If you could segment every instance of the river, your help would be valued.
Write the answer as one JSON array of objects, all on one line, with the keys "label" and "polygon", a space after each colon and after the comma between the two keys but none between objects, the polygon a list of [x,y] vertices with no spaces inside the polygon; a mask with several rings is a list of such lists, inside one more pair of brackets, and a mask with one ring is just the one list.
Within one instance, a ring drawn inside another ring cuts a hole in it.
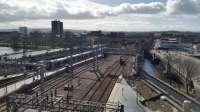
[{"label": "river", "polygon": [[156,70],[154,66],[151,62],[150,60],[146,59],[144,61],[143,70],[149,74],[150,75],[156,77],[157,76],[156,73],[157,75]]}]

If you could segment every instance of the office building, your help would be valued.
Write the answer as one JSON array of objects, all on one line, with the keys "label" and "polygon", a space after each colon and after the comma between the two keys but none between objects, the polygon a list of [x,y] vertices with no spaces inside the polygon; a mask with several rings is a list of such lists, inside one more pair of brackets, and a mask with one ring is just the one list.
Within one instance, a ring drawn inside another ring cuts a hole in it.
[{"label": "office building", "polygon": [[57,36],[62,36],[63,32],[63,22],[62,22],[58,20],[53,20],[55,21],[51,21],[52,29],[52,33]]},{"label": "office building", "polygon": [[28,34],[28,28],[26,27],[19,27],[19,33],[23,36],[27,36]]}]

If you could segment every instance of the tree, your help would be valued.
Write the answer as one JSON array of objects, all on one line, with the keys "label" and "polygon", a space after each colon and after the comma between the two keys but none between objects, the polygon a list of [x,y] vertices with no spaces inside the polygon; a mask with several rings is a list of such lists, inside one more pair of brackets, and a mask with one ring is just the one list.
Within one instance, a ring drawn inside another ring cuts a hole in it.
[{"label": "tree", "polygon": [[167,60],[167,74],[171,72],[171,67],[173,59],[173,58],[172,54],[168,51],[167,52],[166,58]]},{"label": "tree", "polygon": [[171,68],[173,64],[173,58],[172,54],[168,51],[167,52],[166,59],[167,63],[166,68],[166,74],[170,81],[170,86],[172,84],[172,80],[174,76],[171,71]]},{"label": "tree", "polygon": [[181,66],[180,71],[182,75],[184,75],[185,80],[185,84],[187,92],[188,95],[189,91],[189,90],[194,88],[193,82],[192,79],[198,72],[199,67],[196,62],[193,61],[188,59],[182,59],[180,66]]}]

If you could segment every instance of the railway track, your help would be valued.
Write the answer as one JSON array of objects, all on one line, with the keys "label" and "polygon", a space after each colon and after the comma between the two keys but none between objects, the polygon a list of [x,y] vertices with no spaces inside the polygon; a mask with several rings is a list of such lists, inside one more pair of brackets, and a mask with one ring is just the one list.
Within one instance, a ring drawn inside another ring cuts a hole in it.
[{"label": "railway track", "polygon": [[[81,100],[89,100],[91,94],[93,94],[93,92],[91,92],[95,89],[96,89],[95,92],[97,90],[99,85],[100,85],[101,82],[97,81],[95,81],[95,83],[91,85],[90,85],[89,89],[81,98]],[[113,67],[106,70],[103,74],[107,74],[103,77],[107,77],[108,73],[110,73],[114,68],[115,67],[116,67],[118,63],[119,65],[119,60],[115,61],[117,62],[114,62],[113,66],[112,64]],[[104,79],[105,81],[105,78]]]},{"label": "railway track", "polygon": [[[104,103],[108,102],[107,101],[106,99],[107,99],[109,95],[107,94],[106,94],[108,90],[111,90],[112,91],[113,86],[114,88],[115,80],[119,79],[118,78],[118,77],[121,73],[122,68],[120,66],[119,68],[111,73],[112,75],[107,77],[105,81],[103,81],[98,89],[95,93],[90,99],[92,101]],[[111,85],[112,82],[112,87]]]},{"label": "railway track", "polygon": [[[48,91],[54,88],[59,88],[57,87],[61,85],[60,83],[64,84],[66,83],[65,81],[69,82],[69,81],[73,79],[69,79],[65,78],[68,76],[61,74],[57,75],[59,76],[53,78],[46,81],[44,85],[46,86],[44,92],[42,93],[38,93],[39,97],[43,94],[47,93]],[[93,63],[89,63],[83,66],[78,67],[75,72],[75,74],[74,72],[75,76],[74,78],[79,77],[77,76],[84,72],[88,70],[89,68],[93,66]],[[0,112],[4,112],[8,111],[6,109],[6,103],[1,102],[0,105]],[[34,89],[33,87],[33,91],[34,93],[39,92],[40,88],[39,84],[38,87],[37,85]],[[70,78],[69,75],[68,78]],[[34,96],[33,99],[35,98]],[[32,99],[27,99],[30,100]],[[30,102],[29,100],[28,102]]]},{"label": "railway track", "polygon": [[114,87],[116,82],[117,82],[118,76],[120,76],[122,73],[123,68],[121,66],[120,68],[115,74],[116,77],[111,79],[112,80],[108,82],[110,83],[106,86],[105,90],[99,99],[98,102],[106,103],[107,102],[109,97],[106,96],[110,96],[110,95],[112,91],[111,87],[112,89]]},{"label": "railway track", "polygon": [[[65,75],[60,76],[62,77],[58,77],[55,79],[53,79],[47,82],[46,81],[44,85],[47,85],[44,87],[48,89],[46,90],[53,89],[59,89],[57,88],[62,87],[62,85],[66,84],[70,81],[78,77],[79,77],[80,74],[85,72],[89,70],[93,65],[93,63],[89,63],[89,64],[82,66],[75,70],[73,77],[68,76],[68,77]],[[39,91],[40,87],[39,89],[40,86],[34,89],[35,92]],[[45,90],[44,90],[45,92],[47,91]]]},{"label": "railway track", "polygon": [[7,112],[7,110],[6,103],[2,103],[1,105],[0,103],[0,112]]},{"label": "railway track", "polygon": [[[97,93],[101,93],[100,92],[103,90],[99,89],[99,92],[98,91],[96,92],[97,94],[96,98],[95,96],[91,99],[95,99],[93,100],[98,102],[105,103],[106,103],[109,97],[108,97],[111,93],[112,92],[112,88],[113,88],[119,76],[122,75],[123,69],[123,68],[120,64],[119,68],[118,68],[111,72],[111,74],[109,78],[108,79],[110,80],[106,83],[108,84],[104,84],[104,81],[103,84],[105,85],[100,86],[103,88],[104,87],[102,94],[97,95],[99,94]],[[125,62],[127,62],[128,58],[129,57],[123,57],[125,58]]]},{"label": "railway track", "polygon": [[[112,89],[110,88],[114,87],[115,84],[119,75],[120,75],[122,71],[122,66],[121,68],[120,64],[118,59],[112,66],[110,69],[106,70],[104,74],[105,74],[105,78],[99,82],[97,80],[90,88],[81,99],[82,100],[98,102],[103,102],[104,104],[107,100],[107,96],[108,98],[109,93],[111,93]],[[127,61],[128,57],[126,60]]]},{"label": "railway track", "polygon": [[[100,83],[96,89],[90,97],[89,95],[89,101],[91,101],[98,102],[101,98],[101,97],[104,93],[106,91],[106,87],[109,86],[109,82],[110,83],[112,79],[111,80],[111,75],[116,73],[116,71],[117,73],[119,68],[120,70],[120,66],[117,66],[119,67],[115,67],[117,68],[113,70],[107,75],[110,75],[105,78],[104,79],[104,80],[100,82]],[[112,78],[114,78],[113,75]]]},{"label": "railway track", "polygon": [[[112,91],[112,89],[117,81],[118,77],[122,74],[123,68],[120,64],[120,62],[118,59],[112,66],[112,67],[104,72],[105,76],[103,80],[94,82],[95,83],[91,84],[87,92],[81,97],[81,101],[87,101],[96,102],[104,104],[107,103],[108,98]],[[74,109],[75,110],[79,107],[77,106],[75,106]],[[103,109],[99,109],[101,110],[97,110],[99,111],[103,111]],[[129,59],[127,58],[124,60],[126,61]],[[97,111],[95,108],[93,111]]]},{"label": "railway track", "polygon": [[[63,79],[64,78],[65,78],[67,77],[63,74],[59,74],[59,76],[53,78],[47,81],[46,81],[44,85],[50,85],[54,84],[54,83],[59,81]],[[0,112],[6,112],[7,111],[6,108],[6,103],[2,103],[1,105],[0,103]],[[40,85],[39,85],[34,88],[33,89],[34,93],[38,92],[40,89]],[[77,69],[80,69],[78,72],[82,71],[81,70],[81,68],[82,68],[84,67],[81,67]],[[39,93],[40,95],[44,93]],[[48,88],[48,89],[50,88],[46,87],[44,88]],[[45,92],[47,91],[45,90],[44,90]]]},{"label": "railway track", "polygon": [[194,111],[195,112],[199,112],[200,108],[200,102],[197,101],[192,98],[185,95],[179,92],[172,87],[168,85],[160,80],[150,75],[144,71],[141,71],[141,75],[146,79],[144,80],[148,80],[153,83],[155,87],[159,90],[173,99],[179,104],[182,105],[182,103],[186,100],[187,100],[191,101],[191,105]]},{"label": "railway track", "polygon": [[[106,74],[104,78],[100,81],[97,81],[93,84],[95,85],[90,87],[90,88],[81,99],[83,100],[88,99],[89,101],[100,102],[106,102],[108,98],[109,97],[104,97],[108,95],[112,92],[112,89],[110,88],[113,88],[116,82],[118,77],[121,73],[122,71],[122,67],[120,67],[119,60],[118,60],[114,62],[114,63],[109,69],[105,70],[104,74]],[[38,94],[37,98],[35,94],[32,94],[30,97],[26,98],[25,103],[30,104],[33,102],[36,102],[36,99],[40,99],[38,100],[42,101],[44,100],[41,100],[43,96],[48,94],[49,95],[52,90],[58,89],[62,87],[66,84],[75,79],[79,77],[79,75],[89,70],[93,65],[93,63],[89,63],[89,64],[82,66],[76,69],[73,77],[67,77],[67,75],[65,75],[61,74],[60,76],[46,81],[44,85],[45,85],[44,91],[42,92],[40,92],[40,86],[37,86],[31,90],[33,90],[33,93],[37,93]],[[19,107],[23,107],[23,105],[19,106]],[[3,112],[2,110],[1,112]]]},{"label": "railway track", "polygon": [[[55,79],[53,79],[47,82],[44,83],[47,83],[43,85],[45,85],[45,90],[41,93],[39,93],[40,89],[40,86],[37,87],[33,89],[34,93],[38,92],[36,93],[38,93],[38,97],[41,97],[43,93],[44,94],[48,94],[49,91],[53,89],[57,89],[63,85],[77,77],[82,73],[87,71],[92,65],[93,64],[88,64],[87,67],[86,67],[82,69],[78,69],[78,71],[73,74],[75,75],[72,79],[71,77],[65,78],[68,76],[64,75],[60,76],[62,77],[58,77]],[[33,98],[29,100],[35,99]]]},{"label": "railway track", "polygon": [[[61,87],[63,87],[63,85],[67,84],[67,83],[76,78],[79,77],[80,74],[85,72],[89,70],[93,65],[93,63],[90,63],[86,65],[82,67],[81,67],[75,72],[73,77],[69,77],[69,79],[67,79],[65,75],[64,75],[55,81],[55,79],[51,81],[51,83],[50,85],[47,81],[47,84],[49,85],[45,86],[45,90],[41,93],[39,93],[38,94],[37,98],[36,96],[32,96],[32,97],[26,100],[26,102],[27,104],[31,102],[36,101],[36,99],[43,99],[39,97],[42,97],[42,94],[50,94],[47,92],[50,92],[50,90],[57,89]],[[39,92],[40,88],[38,88],[41,86],[39,86],[35,88],[34,89],[35,93],[38,92]],[[100,62],[99,64],[101,64]]]},{"label": "railway track", "polygon": [[[79,77],[80,74],[85,72],[89,70],[93,65],[93,63],[89,63],[87,64],[83,65],[85,66],[81,66],[76,69],[75,68],[75,73],[73,73],[73,76],[61,75],[60,77],[56,77],[56,79],[54,78],[44,83],[45,87],[45,89],[49,90],[50,89],[58,89],[60,87],[64,87],[62,86],[68,83],[68,82],[78,77]],[[39,87],[41,86],[36,87],[38,88],[34,88],[35,93],[36,92],[39,91]],[[47,91],[45,90],[44,90],[45,92]],[[99,63],[100,64],[103,62]]]},{"label": "railway track", "polygon": [[[0,88],[2,88],[10,85],[23,80],[30,78],[34,76],[35,76],[35,72],[31,71],[30,71],[26,74],[28,75],[23,75],[23,73],[21,73],[22,75],[10,78],[2,79],[0,81],[1,81],[0,86]],[[48,59],[46,60],[51,60],[52,58]]]},{"label": "railway track", "polygon": [[[92,85],[91,83],[89,88],[79,100],[81,101],[85,101],[96,102],[101,103],[99,102],[101,98],[102,97],[104,97],[102,96],[106,93],[105,92],[108,88],[108,87],[111,83],[112,82],[113,84],[113,81],[110,81],[114,79],[109,76],[113,75],[114,76],[119,70],[120,72],[119,67],[120,69],[119,60],[118,60],[114,62],[110,68],[103,72],[105,73],[102,74],[105,74],[103,78],[104,79],[99,80],[101,81],[95,81]],[[73,106],[73,110],[78,110],[78,106],[75,106],[74,108]],[[96,97],[98,97],[97,99],[99,100],[96,100],[92,99]],[[103,91],[100,91],[102,90],[103,88]],[[101,90],[100,89],[101,87]]]}]

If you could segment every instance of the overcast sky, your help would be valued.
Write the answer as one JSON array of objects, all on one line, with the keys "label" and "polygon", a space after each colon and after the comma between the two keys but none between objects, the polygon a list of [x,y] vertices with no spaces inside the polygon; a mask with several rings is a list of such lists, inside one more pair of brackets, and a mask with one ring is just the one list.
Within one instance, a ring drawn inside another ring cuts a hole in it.
[{"label": "overcast sky", "polygon": [[97,30],[132,31],[155,31],[168,30],[191,31],[200,31],[200,0],[0,0],[0,29],[14,28],[18,28],[20,26],[27,26],[33,28],[50,28],[50,21],[57,18],[64,22],[64,28],[69,29]]}]

